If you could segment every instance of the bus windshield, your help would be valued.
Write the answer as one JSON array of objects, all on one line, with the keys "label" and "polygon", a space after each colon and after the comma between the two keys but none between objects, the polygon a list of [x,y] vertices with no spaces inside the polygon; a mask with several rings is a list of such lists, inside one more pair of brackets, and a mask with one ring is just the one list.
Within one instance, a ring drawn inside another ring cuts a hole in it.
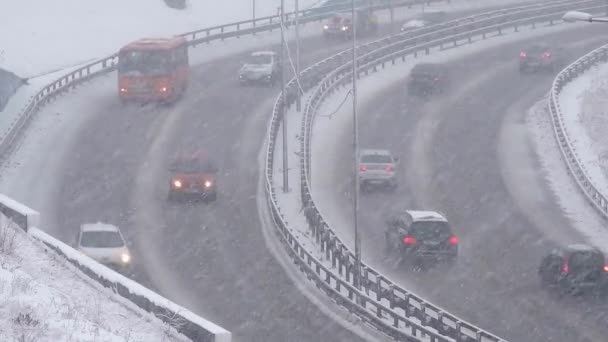
[{"label": "bus windshield", "polygon": [[150,75],[157,75],[166,73],[171,71],[171,54],[167,51],[159,51],[148,50],[144,51],[130,51],[122,52],[119,57],[119,63],[118,68],[119,72],[123,73],[136,72]]}]

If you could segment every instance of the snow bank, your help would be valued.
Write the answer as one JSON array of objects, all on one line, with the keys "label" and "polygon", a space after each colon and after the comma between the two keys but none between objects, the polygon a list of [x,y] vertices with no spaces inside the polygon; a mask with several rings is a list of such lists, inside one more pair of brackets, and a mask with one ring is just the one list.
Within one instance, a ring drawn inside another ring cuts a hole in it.
[{"label": "snow bank", "polygon": [[51,342],[64,341],[190,341],[179,333],[150,314],[145,313],[127,301],[117,301],[113,292],[88,279],[80,272],[69,266],[54,253],[45,253],[39,243],[35,241],[22,230],[9,223],[5,216],[0,215],[0,304],[0,335],[3,340]]}]

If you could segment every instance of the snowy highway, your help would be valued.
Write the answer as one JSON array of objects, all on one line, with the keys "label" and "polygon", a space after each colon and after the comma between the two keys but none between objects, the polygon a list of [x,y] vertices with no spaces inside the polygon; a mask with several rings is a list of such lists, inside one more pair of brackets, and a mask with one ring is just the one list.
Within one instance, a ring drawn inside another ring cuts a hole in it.
[{"label": "snowy highway", "polygon": [[[451,89],[446,95],[434,97],[432,103],[406,96],[405,80],[387,92],[379,94],[361,109],[360,122],[360,148],[389,148],[400,156],[400,189],[394,193],[378,192],[362,195],[360,221],[363,259],[388,277],[458,315],[512,341],[582,341],[585,337],[592,341],[600,341],[607,333],[605,312],[608,303],[590,298],[557,298],[541,288],[536,273],[540,258],[552,246],[584,241],[560,209],[539,165],[525,121],[527,110],[547,92],[555,75],[550,73],[519,75],[516,62],[520,49],[538,38],[480,51],[472,56],[448,62],[455,72]],[[384,219],[391,209],[433,209],[446,213],[461,241],[460,257],[455,267],[439,266],[426,271],[413,270],[399,264],[399,259],[384,250]],[[340,203],[325,211],[328,222],[352,222],[350,170],[352,137],[349,130],[343,130],[343,135],[326,144],[333,147],[329,154],[335,157],[331,168],[313,163],[313,168],[317,168],[314,187],[326,188],[324,192],[334,194],[333,198],[322,201]],[[571,52],[570,61],[605,43],[602,26],[580,28],[546,36],[546,40],[558,42]]]},{"label": "snowy highway", "polygon": [[[116,74],[108,74],[74,91],[58,102],[78,101],[77,109],[87,112],[73,131],[65,133],[66,151],[49,154],[59,171],[43,175],[29,184],[57,182],[47,200],[55,236],[71,244],[79,224],[100,219],[120,225],[134,249],[134,279],[232,331],[235,341],[357,341],[361,338],[323,314],[295,286],[266,247],[256,205],[259,151],[267,134],[268,116],[280,87],[241,87],[236,73],[250,51],[192,67],[192,82],[184,98],[172,105],[121,105],[116,95]],[[402,173],[398,192],[365,194],[361,202],[364,260],[392,279],[455,314],[512,341],[581,341],[584,336],[595,342],[608,334],[604,314],[608,305],[591,300],[555,299],[538,285],[536,270],[541,255],[554,244],[583,241],[558,207],[537,162],[524,122],[527,109],[547,92],[555,74],[518,75],[515,63],[522,41],[482,51],[463,59],[449,61],[456,71],[453,91],[429,103],[405,96],[405,83],[381,94],[361,108],[361,147],[388,147],[400,154]],[[436,209],[446,212],[461,240],[461,257],[453,269],[442,267],[423,272],[405,269],[384,252],[383,215],[389,206]],[[166,200],[169,162],[179,150],[205,149],[220,165],[218,201],[207,204],[170,203]],[[340,157],[331,165],[322,165],[328,176],[314,186],[328,187],[339,210],[326,213],[338,221],[350,220],[350,132],[344,129],[327,152]],[[573,50],[572,59],[604,43],[602,27],[585,27],[548,36]],[[329,43],[319,36],[303,39],[301,60],[304,67],[348,47],[348,42]],[[548,235],[571,239],[554,241]]]}]

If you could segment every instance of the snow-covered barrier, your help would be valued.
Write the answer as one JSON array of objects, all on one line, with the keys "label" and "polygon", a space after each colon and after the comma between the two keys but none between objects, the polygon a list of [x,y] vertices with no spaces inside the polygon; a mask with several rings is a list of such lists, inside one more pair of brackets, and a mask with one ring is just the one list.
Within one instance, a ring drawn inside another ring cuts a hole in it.
[{"label": "snow-covered barrier", "polygon": [[[269,131],[265,170],[267,199],[273,219],[283,243],[294,261],[315,285],[342,306],[382,332],[400,341],[506,341],[449,313],[419,296],[403,288],[363,262],[360,271],[360,289],[355,286],[355,257],[328,224],[314,202],[310,187],[311,147],[312,128],[317,109],[321,103],[342,86],[348,86],[352,79],[352,50],[337,54],[318,63],[303,71],[299,83],[293,78],[287,85],[285,96],[285,107],[293,106],[297,93],[303,90],[307,95],[301,127],[299,159],[301,204],[311,233],[326,261],[320,261],[297,240],[281,210],[274,183],[281,184],[282,177],[275,175],[274,158],[277,138],[281,133],[283,103],[281,94],[276,101]],[[602,1],[559,1],[486,13],[389,37],[357,47],[359,71],[358,78],[384,68],[408,57],[413,58],[435,50],[467,44],[501,35],[508,31],[516,32],[524,28],[533,28],[561,23],[561,18],[566,11],[575,9],[595,13],[603,11],[606,3]]]},{"label": "snow-covered barrier", "polygon": [[554,80],[550,93],[548,106],[550,111],[554,134],[564,161],[568,169],[570,174],[574,179],[580,190],[591,204],[604,218],[608,218],[608,199],[593,182],[579,158],[573,144],[564,120],[564,115],[561,108],[559,99],[562,89],[569,83],[595,65],[608,62],[608,44],[592,51],[574,62],[561,71]]},{"label": "snow-covered barrier", "polygon": [[37,228],[39,221],[39,214],[34,210],[0,193],[0,206],[2,213],[30,235],[43,243],[48,248],[62,257],[92,279],[130,301],[142,309],[153,314],[166,323],[170,324],[180,333],[196,342],[231,342],[231,333],[226,330],[159,295],[136,282],[104,266]]},{"label": "snow-covered barrier", "polygon": [[16,201],[5,195],[0,194],[0,213],[7,217],[11,221],[22,229],[27,232],[30,227],[34,227],[39,226],[39,222],[40,216],[38,212]]}]

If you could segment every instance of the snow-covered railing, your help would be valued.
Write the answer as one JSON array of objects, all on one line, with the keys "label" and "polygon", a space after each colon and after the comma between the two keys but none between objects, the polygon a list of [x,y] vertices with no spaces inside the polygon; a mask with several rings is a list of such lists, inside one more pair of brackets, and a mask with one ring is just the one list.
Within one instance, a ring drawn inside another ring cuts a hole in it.
[{"label": "snow-covered railing", "polygon": [[133,303],[145,311],[155,315],[159,319],[175,328],[179,333],[197,342],[231,342],[231,336],[230,332],[163,297],[134,281],[102,265],[48,234],[37,228],[39,223],[39,213],[32,209],[0,193],[0,204],[1,214],[5,216],[35,239],[41,242],[43,247],[48,248],[66,260],[85,274],[105,287],[111,289],[117,294]]},{"label": "snow-covered railing", "polygon": [[594,185],[586,171],[577,154],[576,150],[572,144],[571,139],[565,126],[563,115],[560,105],[559,96],[563,88],[574,79],[592,67],[600,63],[606,63],[608,60],[608,44],[596,49],[575,61],[560,72],[553,81],[549,99],[549,108],[555,137],[564,160],[569,171],[579,188],[591,204],[604,218],[608,218],[608,198]]},{"label": "snow-covered railing", "polygon": [[[384,333],[398,340],[415,341],[422,339],[433,341],[489,341],[496,342],[504,340],[470,323],[466,322],[396,284],[365,263],[361,266],[361,290],[355,289],[353,281],[355,259],[353,254],[334,232],[324,219],[314,202],[310,187],[311,133],[317,109],[322,102],[339,87],[349,84],[352,79],[352,50],[347,50],[321,61],[302,72],[300,83],[307,96],[301,127],[300,173],[302,206],[311,232],[320,249],[331,263],[330,269],[303,247],[291,231],[278,202],[273,180],[275,146],[281,123],[282,95],[278,96],[273,109],[268,141],[265,170],[267,200],[275,224],[280,233],[281,239],[294,261],[315,285],[341,305]],[[500,11],[485,15],[479,15],[396,35],[358,46],[357,50],[360,77],[385,67],[388,63],[395,64],[398,59],[430,53],[430,49],[469,43],[477,40],[500,35],[507,30],[517,31],[525,26],[553,25],[562,22],[561,18],[567,10],[582,10],[595,13],[605,9],[605,0],[590,1],[561,1]],[[292,106],[300,87],[293,78],[286,87],[286,107]]]},{"label": "snow-covered railing", "polygon": [[[20,134],[30,121],[34,114],[43,106],[59,95],[92,78],[115,70],[118,59],[117,53],[83,66],[61,77],[44,87],[34,95],[30,99],[21,112],[15,119],[0,135],[0,164],[5,156],[6,157]],[[206,28],[181,34],[188,40],[190,47],[195,47],[199,44],[252,34],[269,31],[280,27],[280,16],[275,15]],[[338,2],[316,8],[301,11],[299,22],[304,23],[322,19],[337,11],[345,8],[351,2],[338,0]],[[419,4],[425,4],[455,1],[459,0],[382,0],[380,4],[369,5],[368,1],[360,0],[361,8],[386,9],[401,7],[409,7]],[[285,25],[288,26],[294,23],[294,13],[285,13]]]}]

